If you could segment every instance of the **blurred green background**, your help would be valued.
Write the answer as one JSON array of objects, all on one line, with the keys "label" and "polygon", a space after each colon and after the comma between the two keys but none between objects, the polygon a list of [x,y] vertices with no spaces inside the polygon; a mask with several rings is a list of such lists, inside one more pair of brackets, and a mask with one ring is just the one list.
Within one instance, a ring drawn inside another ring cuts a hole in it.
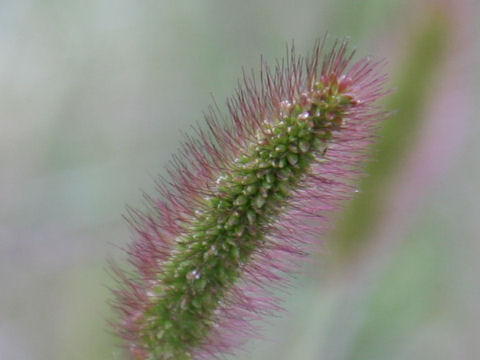
[{"label": "blurred green background", "polygon": [[129,241],[129,229],[121,217],[126,203],[142,208],[141,189],[153,193],[155,174],[160,173],[181,141],[180,132],[201,120],[213,93],[220,104],[232,93],[242,68],[258,68],[260,53],[270,62],[283,55],[286,42],[294,40],[300,54],[310,50],[315,39],[328,32],[334,37],[349,36],[361,55],[388,59],[389,86],[396,91],[383,102],[385,106],[398,112],[381,127],[379,140],[366,171],[371,175],[359,184],[359,195],[337,219],[337,228],[322,240],[321,254],[284,296],[287,312],[264,325],[266,341],[253,341],[233,359],[287,360],[478,359],[480,327],[480,215],[479,36],[479,1],[470,0],[342,0],[254,1],[214,0],[210,1],[46,0],[3,0],[0,9],[0,360],[88,360],[122,359],[104,319],[111,314],[106,304],[110,279],[105,270],[107,257],[123,258],[118,248]]}]

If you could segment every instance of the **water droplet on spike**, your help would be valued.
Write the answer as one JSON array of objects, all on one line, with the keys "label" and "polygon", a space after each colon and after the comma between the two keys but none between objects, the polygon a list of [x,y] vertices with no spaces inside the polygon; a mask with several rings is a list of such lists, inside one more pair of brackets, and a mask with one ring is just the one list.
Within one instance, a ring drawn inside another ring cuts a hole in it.
[{"label": "water droplet on spike", "polygon": [[304,112],[298,115],[298,117],[299,120],[305,120],[309,118],[310,116],[311,115],[307,112]]}]

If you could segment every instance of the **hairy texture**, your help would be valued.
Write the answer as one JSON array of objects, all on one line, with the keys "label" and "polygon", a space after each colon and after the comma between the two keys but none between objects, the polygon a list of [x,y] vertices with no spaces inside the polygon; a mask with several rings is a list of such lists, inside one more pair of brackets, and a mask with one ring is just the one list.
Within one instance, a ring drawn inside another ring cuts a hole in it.
[{"label": "hairy texture", "polygon": [[375,124],[386,115],[375,107],[375,101],[384,94],[382,87],[386,77],[378,73],[378,63],[365,59],[350,65],[354,53],[348,51],[346,42],[335,43],[321,61],[323,41],[314,46],[313,54],[305,59],[297,56],[292,48],[287,51],[287,57],[271,71],[263,62],[259,80],[246,76],[233,98],[227,101],[231,121],[226,120],[214,106],[206,117],[208,131],[198,127],[196,137],[188,137],[179,155],[173,157],[168,179],[162,179],[158,184],[160,195],[157,199],[147,197],[150,207],[144,212],[132,210],[129,218],[135,237],[133,244],[128,248],[129,258],[135,269],[134,274],[127,274],[114,267],[121,284],[114,305],[120,314],[120,320],[113,325],[127,343],[131,358],[141,360],[184,360],[217,358],[236,349],[255,331],[254,322],[265,315],[280,310],[277,299],[271,294],[272,286],[288,284],[288,276],[298,268],[298,259],[305,257],[325,229],[327,216],[355,191],[350,180],[359,174],[358,168],[365,156],[365,150],[372,139]]}]

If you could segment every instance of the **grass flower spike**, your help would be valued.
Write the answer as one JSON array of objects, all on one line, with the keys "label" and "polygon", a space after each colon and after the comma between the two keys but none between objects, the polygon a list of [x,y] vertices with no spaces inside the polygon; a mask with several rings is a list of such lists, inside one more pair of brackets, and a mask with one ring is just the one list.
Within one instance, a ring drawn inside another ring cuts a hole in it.
[{"label": "grass flower spike", "polygon": [[195,136],[188,136],[179,154],[173,157],[168,179],[159,181],[159,198],[146,197],[149,204],[147,211],[131,210],[129,220],[134,231],[134,240],[127,251],[135,270],[133,275],[114,268],[122,286],[115,293],[114,307],[118,310],[120,319],[113,325],[124,339],[131,358],[138,360],[184,360],[217,358],[232,352],[254,333],[257,320],[281,309],[271,289],[288,284],[289,275],[298,270],[299,260],[307,256],[327,226],[327,219],[355,190],[352,180],[358,176],[376,125],[386,115],[374,103],[386,93],[382,88],[386,78],[379,70],[379,63],[366,59],[352,63],[353,51],[349,51],[346,42],[337,42],[326,53],[322,41],[317,43],[311,55],[305,58],[296,55],[293,48],[287,50],[287,57],[272,69],[263,63],[260,75],[245,76],[234,97],[227,101],[228,119],[214,105],[206,115],[206,128],[197,128]]}]

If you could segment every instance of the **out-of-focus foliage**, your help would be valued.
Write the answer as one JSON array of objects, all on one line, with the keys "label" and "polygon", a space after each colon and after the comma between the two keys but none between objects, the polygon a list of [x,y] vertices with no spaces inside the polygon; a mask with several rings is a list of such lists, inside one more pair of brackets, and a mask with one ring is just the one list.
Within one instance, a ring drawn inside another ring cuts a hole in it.
[{"label": "out-of-focus foliage", "polygon": [[121,218],[125,203],[142,207],[140,187],[152,193],[155,174],[160,172],[180,143],[180,132],[201,119],[213,93],[220,105],[233,89],[241,67],[257,67],[261,52],[269,62],[283,54],[285,42],[293,40],[301,53],[328,30],[334,36],[350,35],[360,54],[386,58],[394,91],[385,104],[397,113],[382,129],[379,148],[373,150],[376,160],[368,165],[369,176],[359,186],[360,194],[345,214],[339,216],[339,227],[326,242],[318,263],[312,265],[286,298],[287,312],[264,331],[269,341],[254,342],[234,359],[326,359],[330,360],[417,359],[475,359],[480,350],[477,339],[480,332],[479,233],[478,217],[480,213],[478,186],[480,182],[478,106],[479,90],[479,5],[473,0],[398,0],[202,1],[190,2],[109,0],[65,1],[13,0],[0,2],[0,202],[0,358],[15,360],[46,359],[120,359],[120,353],[104,319],[110,315],[107,302],[110,279],[104,269],[107,256],[122,257],[116,249],[128,242],[129,230]]},{"label": "out-of-focus foliage", "polygon": [[[355,256],[361,246],[375,235],[373,234],[381,224],[381,219],[386,207],[391,206],[388,202],[388,190],[398,173],[405,158],[419,139],[417,133],[425,116],[425,107],[431,96],[436,95],[432,91],[434,79],[440,75],[442,63],[445,59],[450,32],[449,24],[443,13],[439,14],[435,12],[426,16],[425,22],[411,38],[405,51],[407,55],[403,61],[401,69],[394,75],[392,81],[395,85],[395,90],[386,102],[386,108],[396,112],[393,118],[384,122],[379,133],[379,140],[372,150],[372,156],[374,160],[369,163],[366,172],[367,176],[359,186],[361,193],[350,206],[349,210],[344,216],[344,220],[337,225],[334,235],[335,243],[339,248],[340,256],[348,255]],[[346,261],[352,260],[347,256]]]}]

